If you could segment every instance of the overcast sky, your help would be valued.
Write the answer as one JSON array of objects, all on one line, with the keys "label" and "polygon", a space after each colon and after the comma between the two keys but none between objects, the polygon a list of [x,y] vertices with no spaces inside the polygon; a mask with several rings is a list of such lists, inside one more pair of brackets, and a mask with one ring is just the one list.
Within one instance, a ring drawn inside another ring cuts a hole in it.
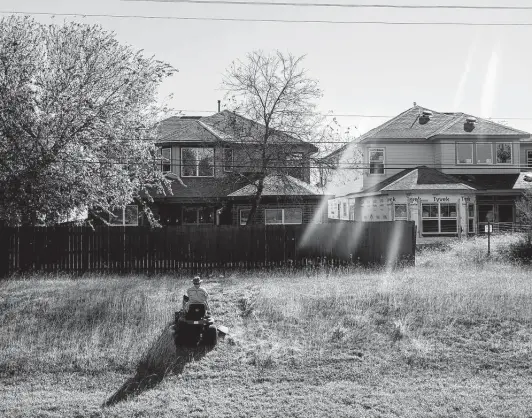
[{"label": "overcast sky", "polygon": [[[482,117],[505,118],[510,126],[532,132],[532,26],[518,27],[371,25],[310,23],[242,22],[96,17],[73,17],[33,15],[39,21],[60,23],[66,19],[101,24],[104,28],[115,32],[119,40],[171,64],[180,71],[162,85],[161,97],[174,96],[168,103],[177,110],[195,110],[186,114],[205,114],[216,111],[217,100],[223,98],[223,92],[219,90],[222,74],[232,61],[255,49],[276,50],[307,56],[304,62],[311,76],[319,80],[324,96],[320,103],[320,111],[341,114],[381,115],[385,117],[337,117],[343,126],[355,126],[363,133],[412,106],[413,102],[437,111],[460,111]],[[482,22],[509,22],[532,23],[532,11],[360,9],[303,7],[280,7],[202,4],[187,4],[171,2],[102,0],[0,0],[0,9],[4,15],[14,11],[33,13],[46,12],[51,13],[108,14],[155,16],[351,21]],[[335,3],[412,4],[437,5],[532,5],[528,0],[423,0],[326,0]],[[292,0],[314,2],[321,0]]]}]

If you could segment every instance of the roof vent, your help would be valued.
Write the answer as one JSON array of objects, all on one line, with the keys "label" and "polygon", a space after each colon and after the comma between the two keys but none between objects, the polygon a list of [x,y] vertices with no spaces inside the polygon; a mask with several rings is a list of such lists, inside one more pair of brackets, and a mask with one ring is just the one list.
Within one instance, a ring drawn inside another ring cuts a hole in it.
[{"label": "roof vent", "polygon": [[424,118],[428,118],[429,119],[433,116],[433,112],[429,110],[423,110],[422,115],[420,115]]},{"label": "roof vent", "polygon": [[528,182],[532,182],[532,173],[528,173],[524,175],[523,179]]},{"label": "roof vent", "polygon": [[474,124],[478,121],[477,120],[476,118],[472,116],[468,116],[466,119],[466,123],[473,124]]}]

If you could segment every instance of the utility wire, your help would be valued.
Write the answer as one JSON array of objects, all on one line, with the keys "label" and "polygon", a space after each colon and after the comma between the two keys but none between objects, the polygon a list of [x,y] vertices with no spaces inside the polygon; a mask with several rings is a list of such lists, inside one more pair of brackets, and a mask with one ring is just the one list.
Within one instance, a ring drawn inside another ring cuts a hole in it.
[{"label": "utility wire", "polygon": [[495,10],[532,10],[532,6],[477,6],[455,5],[405,5],[383,4],[336,3],[304,2],[283,2],[261,1],[231,0],[123,0],[121,1],[138,2],[142,1],[157,2],[179,3],[225,5],[265,6],[279,6],[302,7],[319,7],[348,8],[371,9],[373,8],[384,9],[440,9]]},{"label": "utility wire", "polygon": [[532,22],[449,22],[439,22],[435,21],[431,22],[425,21],[410,22],[402,21],[352,21],[330,20],[302,20],[280,19],[264,19],[242,18],[201,17],[183,16],[158,16],[136,15],[105,14],[71,13],[31,12],[0,10],[0,14],[44,15],[48,16],[77,17],[123,18],[130,19],[149,19],[172,20],[197,21],[209,21],[242,22],[287,23],[303,23],[326,24],[361,25],[397,25],[406,26],[410,25],[419,26],[479,26],[502,27],[532,27]]},{"label": "utility wire", "polygon": [[[119,161],[107,159],[101,160],[71,159],[59,159],[53,163],[70,163],[93,164],[126,165],[145,165],[154,164],[161,165],[162,161],[160,158],[156,158],[151,161],[137,162],[137,159],[126,159]],[[491,165],[461,166],[443,166],[436,164],[419,164],[425,167],[443,170],[459,170],[463,171],[472,170],[477,170],[480,168],[494,168],[500,170],[530,169],[532,172],[532,167],[523,164],[519,164],[506,166],[501,164]],[[326,164],[322,165],[307,165],[302,167],[293,165],[269,165],[266,169],[290,169],[294,170],[301,169],[334,169],[334,167],[329,167]],[[367,170],[371,168],[371,163],[340,163],[333,165],[340,169]],[[413,167],[412,164],[395,164],[391,165],[384,165],[384,170],[402,170]],[[246,168],[257,169],[257,164],[232,164],[232,168]],[[162,165],[168,165],[172,167],[197,167],[196,165],[186,164],[174,164],[176,163],[167,164],[163,163]],[[224,167],[224,164],[216,164],[212,167]],[[195,178],[198,176],[186,176],[186,178]],[[215,177],[213,176],[199,176],[199,178],[206,177]]]}]

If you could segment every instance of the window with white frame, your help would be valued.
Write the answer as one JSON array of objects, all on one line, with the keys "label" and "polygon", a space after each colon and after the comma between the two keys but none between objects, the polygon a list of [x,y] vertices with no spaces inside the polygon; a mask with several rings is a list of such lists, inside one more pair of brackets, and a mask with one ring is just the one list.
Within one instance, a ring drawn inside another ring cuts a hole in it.
[{"label": "window with white frame", "polygon": [[405,204],[394,204],[394,220],[407,220],[407,205]]},{"label": "window with white frame", "polygon": [[182,216],[183,224],[193,225],[194,224],[214,224],[215,217],[214,214],[214,208],[204,207],[183,207],[182,212]]},{"label": "window with white frame", "polygon": [[492,144],[490,143],[477,143],[476,146],[476,158],[477,164],[493,164],[493,155]]},{"label": "window with white frame", "polygon": [[223,153],[224,163],[223,161],[224,172],[231,172],[233,171],[234,161],[233,149],[229,148],[224,148]]},{"label": "window with white frame", "polygon": [[512,144],[510,143],[497,143],[496,148],[497,164],[511,164],[512,162]]},{"label": "window with white frame", "polygon": [[138,226],[138,209],[137,205],[127,205],[123,207],[116,208],[110,211],[109,220],[109,226]]},{"label": "window with white frame", "polygon": [[369,174],[384,174],[385,152],[385,148],[369,148]]},{"label": "window with white frame", "polygon": [[165,148],[161,148],[160,152],[161,156],[161,171],[166,172],[172,171],[171,170],[171,165],[172,151],[170,147],[163,147]]},{"label": "window with white frame", "polygon": [[527,150],[527,167],[532,167],[532,150]]},{"label": "window with white frame", "polygon": [[265,209],[265,225],[286,224],[302,224],[302,208],[279,208],[277,209]]},{"label": "window with white frame", "polygon": [[214,177],[214,148],[197,148],[181,148],[181,160],[182,166],[181,173],[182,177]]},{"label": "window with white frame", "polygon": [[434,203],[432,204],[422,204],[422,232],[426,234],[457,234],[457,205],[452,203]]},{"label": "window with white frame", "polygon": [[240,219],[239,220],[239,224],[242,225],[247,225],[248,220],[250,211],[250,209],[241,209],[239,215]]},{"label": "window with white frame", "polygon": [[343,202],[343,215],[344,217],[348,216],[347,207],[347,203],[345,202]]},{"label": "window with white frame", "polygon": [[471,143],[457,143],[456,146],[456,158],[457,164],[472,164],[473,162],[473,144]]}]

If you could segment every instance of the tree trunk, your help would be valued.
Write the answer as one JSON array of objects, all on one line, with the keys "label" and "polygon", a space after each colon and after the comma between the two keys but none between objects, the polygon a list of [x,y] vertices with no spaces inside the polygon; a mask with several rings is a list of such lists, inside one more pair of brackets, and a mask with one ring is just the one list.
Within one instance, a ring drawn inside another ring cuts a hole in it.
[{"label": "tree trunk", "polygon": [[256,216],[257,210],[260,204],[264,187],[264,177],[261,177],[258,182],[257,189],[257,191],[253,200],[251,209],[247,219],[246,225],[251,225],[254,223]]}]

